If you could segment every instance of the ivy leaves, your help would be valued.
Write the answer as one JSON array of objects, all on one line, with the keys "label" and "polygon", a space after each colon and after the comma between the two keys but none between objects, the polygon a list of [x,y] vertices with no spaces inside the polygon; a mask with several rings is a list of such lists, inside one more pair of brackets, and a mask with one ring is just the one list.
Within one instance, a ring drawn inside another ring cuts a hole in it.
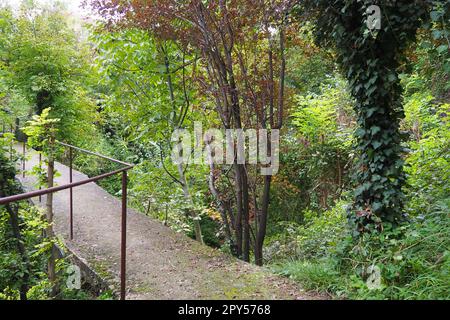
[{"label": "ivy leaves", "polygon": [[[399,122],[403,118],[402,103],[402,90],[399,82],[398,69],[402,61],[407,44],[415,38],[416,31],[426,17],[427,4],[407,0],[380,4],[383,18],[380,30],[375,35],[370,32],[366,23],[368,6],[372,5],[374,1],[356,1],[336,0],[332,1],[318,0],[305,1],[303,6],[317,16],[316,37],[319,43],[326,44],[332,43],[337,53],[337,59],[350,84],[352,96],[356,99],[355,111],[359,128],[355,132],[359,157],[355,179],[355,201],[351,219],[357,223],[357,232],[380,227],[383,221],[396,224],[402,220],[403,196],[402,189],[405,179],[403,171],[402,148],[402,136],[399,130]],[[434,14],[437,20],[438,15]]]}]

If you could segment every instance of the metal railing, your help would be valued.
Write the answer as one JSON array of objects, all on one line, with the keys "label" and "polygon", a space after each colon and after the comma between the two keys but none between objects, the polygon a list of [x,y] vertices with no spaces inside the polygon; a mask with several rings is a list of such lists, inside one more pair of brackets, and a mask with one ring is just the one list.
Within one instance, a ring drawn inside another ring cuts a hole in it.
[{"label": "metal railing", "polygon": [[[60,191],[69,189],[69,234],[70,240],[73,240],[73,188],[93,182],[95,182],[120,173],[122,176],[121,214],[121,243],[120,282],[120,299],[125,301],[126,285],[126,236],[127,214],[127,172],[135,165],[124,162],[87,150],[68,144],[61,142],[56,142],[60,145],[69,149],[69,183],[64,185],[47,188],[10,196],[0,198],[0,205],[5,205],[14,202],[30,199],[38,196],[41,202],[41,196]],[[122,168],[90,178],[75,182],[73,182],[73,150],[98,157],[124,166]],[[23,156],[22,161],[23,177],[25,177],[26,159],[26,145],[23,141],[22,150]],[[42,162],[41,153],[39,151],[39,166]]]}]

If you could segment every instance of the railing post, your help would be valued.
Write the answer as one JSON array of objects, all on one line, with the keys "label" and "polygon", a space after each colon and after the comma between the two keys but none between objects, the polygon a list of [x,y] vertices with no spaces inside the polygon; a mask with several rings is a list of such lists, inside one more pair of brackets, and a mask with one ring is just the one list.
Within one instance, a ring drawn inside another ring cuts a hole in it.
[{"label": "railing post", "polygon": [[[70,188],[69,192],[70,194],[70,207],[69,211],[70,215],[70,240],[73,240],[73,188]],[[71,184],[73,181],[73,168],[72,170],[73,164],[73,158],[72,149],[73,148],[69,147],[69,179]]]},{"label": "railing post", "polygon": [[23,171],[22,175],[24,179],[25,177],[26,162],[25,158],[26,154],[26,149],[25,140],[23,143],[23,154],[22,167]]},{"label": "railing post", "polygon": [[122,201],[121,224],[121,250],[120,283],[120,299],[125,301],[126,283],[126,236],[127,214],[127,171],[122,171]]},{"label": "railing post", "polygon": [[[43,171],[42,170],[42,153],[43,152],[39,151],[39,172]],[[40,194],[39,196],[39,202],[43,201],[42,200],[42,196]],[[41,190],[41,187],[42,189],[40,182],[39,184],[39,190]]]},{"label": "railing post", "polygon": [[[10,155],[10,161],[12,161],[13,157],[13,146],[11,141],[10,148],[10,153],[9,151]],[[13,131],[13,127],[11,123],[10,128],[10,133],[14,132]]]}]

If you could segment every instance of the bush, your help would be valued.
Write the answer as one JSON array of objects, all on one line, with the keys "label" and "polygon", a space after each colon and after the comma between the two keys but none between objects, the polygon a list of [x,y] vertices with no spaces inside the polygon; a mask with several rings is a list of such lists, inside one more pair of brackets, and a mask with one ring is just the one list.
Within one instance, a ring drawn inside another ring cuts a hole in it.
[{"label": "bush", "polygon": [[[406,159],[407,184],[404,189],[408,199],[404,214],[410,220],[394,229],[386,223],[382,232],[365,233],[356,239],[351,237],[342,208],[328,210],[323,215],[309,214],[309,211],[304,211],[305,220],[303,225],[285,224],[285,231],[277,237],[272,237],[267,250],[276,272],[293,278],[309,289],[324,290],[336,296],[355,299],[450,299],[450,265],[449,251],[450,245],[450,183],[450,144],[450,104],[438,104],[429,91],[424,89],[421,79],[416,76],[404,78],[406,91],[405,108],[406,117],[402,123],[402,129],[409,134],[409,140],[406,145],[409,149]],[[291,256],[295,259],[286,261]]]},{"label": "bush", "polygon": [[304,260],[278,264],[273,268],[276,272],[290,277],[302,283],[306,288],[311,289],[325,290],[339,297],[354,299],[450,299],[450,292],[447,287],[450,282],[450,255],[448,249],[450,245],[450,198],[437,205],[429,212],[409,223],[392,230],[387,226],[383,232],[379,233],[365,234],[356,243],[350,237],[343,240],[326,256],[320,259]]},{"label": "bush", "polygon": [[302,225],[289,222],[280,223],[284,228],[284,232],[272,237],[267,240],[267,244],[264,255],[268,261],[273,261],[288,258],[301,260],[306,259],[323,257],[335,248],[340,239],[344,237],[347,231],[346,228],[346,209],[347,203],[341,200],[331,209],[320,214],[310,211],[303,212],[304,222]]},{"label": "bush", "polygon": [[[200,222],[204,243],[209,246],[216,248],[220,247],[223,241],[223,237],[220,236],[220,226],[219,222],[214,220],[208,216],[202,214]],[[193,239],[195,239],[195,234],[193,224],[191,218],[189,222],[190,229],[187,235]]]},{"label": "bush", "polygon": [[444,199],[450,197],[450,183],[449,185],[450,174],[450,104],[444,104],[439,106],[434,106],[432,110],[432,114],[420,118],[426,128],[422,130],[422,138],[418,141],[412,141],[410,144],[412,151],[407,160],[406,171],[408,175],[408,181],[409,187],[407,191],[411,200],[408,206],[409,214],[417,209],[426,210],[438,199]]},{"label": "bush", "polygon": [[297,261],[293,261],[282,264],[276,265],[273,268],[274,272],[289,277],[302,284],[305,289],[323,291],[330,293],[337,293],[342,287],[341,283],[342,279],[340,274],[333,265],[331,265],[329,260],[319,260],[315,261],[299,260]]}]

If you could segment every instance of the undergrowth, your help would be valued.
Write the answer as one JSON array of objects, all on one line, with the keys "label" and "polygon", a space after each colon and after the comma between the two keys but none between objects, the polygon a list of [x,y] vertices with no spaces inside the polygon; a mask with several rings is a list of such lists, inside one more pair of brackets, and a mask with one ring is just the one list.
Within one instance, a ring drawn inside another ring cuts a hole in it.
[{"label": "undergrowth", "polygon": [[450,242],[450,198],[433,206],[431,210],[396,229],[391,229],[387,226],[382,232],[364,235],[356,241],[349,236],[330,248],[329,254],[312,259],[288,260],[273,266],[275,272],[289,277],[299,282],[307,289],[325,291],[338,298],[359,299],[450,299],[450,291],[448,287],[450,280],[450,256],[449,252]]}]

